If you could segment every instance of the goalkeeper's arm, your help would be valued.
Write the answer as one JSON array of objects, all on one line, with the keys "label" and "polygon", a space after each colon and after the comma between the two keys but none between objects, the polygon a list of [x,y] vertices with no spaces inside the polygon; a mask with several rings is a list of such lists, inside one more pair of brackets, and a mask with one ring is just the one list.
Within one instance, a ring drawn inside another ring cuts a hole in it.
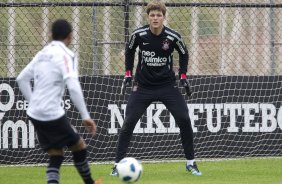
[{"label": "goalkeeper's arm", "polygon": [[191,96],[192,94],[192,90],[186,75],[187,67],[188,69],[188,64],[189,56],[188,51],[182,39],[181,38],[177,41],[176,48],[177,52],[178,50],[179,56],[179,76],[181,85],[186,89],[186,92],[187,96]]},{"label": "goalkeeper's arm", "polygon": [[124,79],[122,85],[121,90],[121,94],[125,94],[126,88],[127,87],[131,85],[132,78],[132,74],[134,63],[135,52],[138,45],[137,41],[137,35],[133,34],[130,39],[129,44],[128,43],[126,47],[125,58],[125,70],[126,70]]}]

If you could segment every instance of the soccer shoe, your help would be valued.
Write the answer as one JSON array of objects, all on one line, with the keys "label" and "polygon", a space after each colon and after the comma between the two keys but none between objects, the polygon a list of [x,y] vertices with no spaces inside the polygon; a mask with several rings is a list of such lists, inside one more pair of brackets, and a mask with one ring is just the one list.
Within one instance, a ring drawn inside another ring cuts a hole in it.
[{"label": "soccer shoe", "polygon": [[190,174],[197,176],[201,176],[202,174],[199,170],[195,161],[193,165],[186,165],[186,170],[190,172],[192,173]]},{"label": "soccer shoe", "polygon": [[117,173],[116,165],[112,168],[112,172],[109,174],[112,176],[118,176],[118,171]]}]

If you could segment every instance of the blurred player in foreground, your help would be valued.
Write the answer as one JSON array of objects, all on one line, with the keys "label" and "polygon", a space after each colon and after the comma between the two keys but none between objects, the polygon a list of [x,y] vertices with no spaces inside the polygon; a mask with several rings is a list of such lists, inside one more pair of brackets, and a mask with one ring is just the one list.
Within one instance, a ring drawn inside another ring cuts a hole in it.
[{"label": "blurred player in foreground", "polygon": [[[124,123],[120,131],[117,148],[115,162],[116,163],[112,171],[111,175],[117,175],[116,164],[125,157],[134,129],[138,121],[151,103],[157,101],[162,102],[173,115],[178,126],[179,126],[182,145],[184,149],[185,156],[187,160],[186,169],[194,175],[202,175],[198,168],[194,159],[193,131],[191,126],[191,122],[189,117],[187,105],[176,84],[176,78],[173,69],[173,52],[175,48],[179,54],[179,70],[180,82],[184,88],[190,87],[186,76],[188,61],[188,51],[179,33],[163,25],[166,13],[166,9],[165,4],[157,0],[153,0],[147,6],[148,24],[135,30],[132,34],[126,49],[125,62],[126,71],[123,86],[130,86],[132,79],[132,72],[134,64],[134,57],[137,46],[139,48],[139,59],[135,75],[135,80],[133,85],[132,92],[127,103]],[[122,88],[122,92],[126,91]]]},{"label": "blurred player in foreground", "polygon": [[[46,175],[48,184],[58,184],[60,178],[59,170],[64,158],[64,148],[67,147],[72,151],[74,164],[85,184],[99,184],[99,182],[93,180],[87,158],[87,147],[85,142],[71,125],[68,120],[61,104],[66,85],[68,89],[71,99],[81,114],[82,122],[85,127],[90,134],[95,135],[97,127],[95,122],[91,119],[85,103],[81,87],[78,78],[78,65],[76,56],[68,47],[72,40],[72,27],[70,23],[62,19],[57,19],[52,25],[52,41],[45,47],[37,53],[33,59],[23,70],[16,79],[20,89],[25,98],[29,103],[27,113],[36,130],[39,143],[42,149],[48,153],[49,157],[49,163],[47,167]],[[30,83],[33,78],[34,83],[33,90]]]}]

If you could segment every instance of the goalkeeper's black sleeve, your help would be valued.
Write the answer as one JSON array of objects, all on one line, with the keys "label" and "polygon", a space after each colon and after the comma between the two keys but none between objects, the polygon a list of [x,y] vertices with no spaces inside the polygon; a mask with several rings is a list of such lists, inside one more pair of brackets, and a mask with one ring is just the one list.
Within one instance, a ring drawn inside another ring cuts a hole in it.
[{"label": "goalkeeper's black sleeve", "polygon": [[133,69],[134,63],[135,52],[138,45],[137,44],[137,35],[133,33],[131,36],[129,43],[126,45],[125,56],[125,70],[127,71],[131,71],[131,74]]},{"label": "goalkeeper's black sleeve", "polygon": [[184,43],[181,38],[179,38],[181,39],[176,42],[176,47],[175,47],[179,54],[179,75],[184,74],[186,74],[188,65],[189,56],[188,51]]}]

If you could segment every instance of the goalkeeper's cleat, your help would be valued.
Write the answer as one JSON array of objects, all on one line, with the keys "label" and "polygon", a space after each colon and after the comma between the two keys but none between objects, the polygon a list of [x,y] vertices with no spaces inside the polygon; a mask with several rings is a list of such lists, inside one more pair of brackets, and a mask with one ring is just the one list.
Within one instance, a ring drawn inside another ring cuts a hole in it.
[{"label": "goalkeeper's cleat", "polygon": [[190,172],[192,173],[190,174],[197,176],[201,176],[202,174],[199,170],[195,161],[193,165],[186,165],[186,170]]},{"label": "goalkeeper's cleat", "polygon": [[118,171],[117,173],[116,165],[112,168],[112,172],[109,174],[112,176],[118,176]]}]

